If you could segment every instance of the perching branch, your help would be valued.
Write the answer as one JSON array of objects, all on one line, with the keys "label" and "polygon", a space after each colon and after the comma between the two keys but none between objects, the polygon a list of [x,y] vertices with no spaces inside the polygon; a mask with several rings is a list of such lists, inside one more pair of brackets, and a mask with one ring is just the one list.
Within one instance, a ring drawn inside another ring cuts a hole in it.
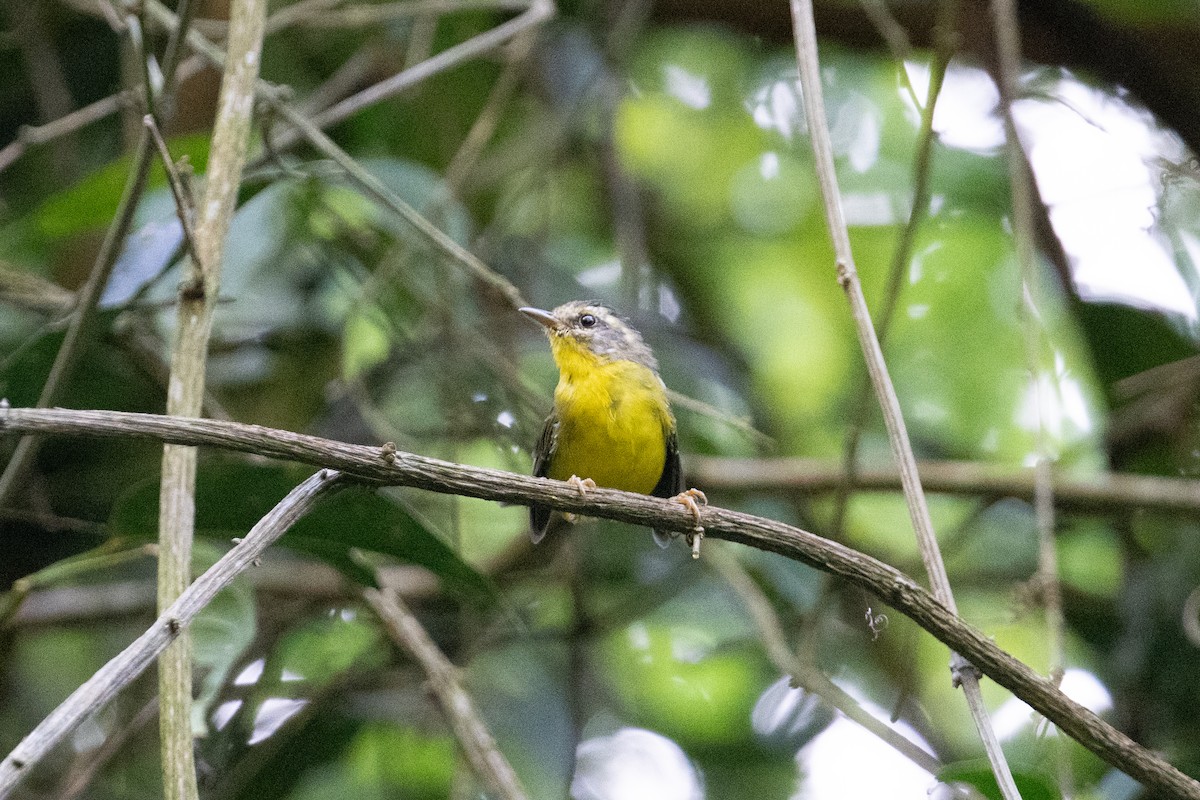
[{"label": "perching branch", "polygon": [[240,574],[247,569],[293,524],[311,509],[317,500],[342,484],[341,476],[329,470],[321,470],[300,484],[267,514],[244,538],[183,592],[158,618],[150,628],[101,668],[52,712],[0,762],[0,799],[7,797],[33,766],[89,716],[109,702],[122,689],[143,673],[213,599]]},{"label": "perching branch", "polygon": [[[603,517],[652,528],[684,532],[692,530],[696,522],[688,510],[669,500],[600,488],[583,495],[570,483],[442,461],[383,447],[353,445],[255,425],[122,412],[0,408],[0,434],[58,434],[149,439],[189,446],[210,446],[334,468],[369,484],[409,486],[437,492],[512,503],[545,505],[558,510]],[[707,536],[732,541],[779,554],[830,573],[868,591],[911,619],[1096,755],[1164,797],[1200,799],[1200,784],[1109,725],[953,613],[911,578],[888,565],[845,546],[784,523],[714,507],[704,507],[699,518]]]}]

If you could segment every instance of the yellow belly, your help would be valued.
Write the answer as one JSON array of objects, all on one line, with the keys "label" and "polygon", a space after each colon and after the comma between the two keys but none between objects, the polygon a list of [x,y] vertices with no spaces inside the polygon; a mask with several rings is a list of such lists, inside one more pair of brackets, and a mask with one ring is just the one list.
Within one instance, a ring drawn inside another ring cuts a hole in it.
[{"label": "yellow belly", "polygon": [[555,391],[555,404],[559,417],[559,431],[547,472],[548,477],[566,481],[573,475],[592,479],[598,486],[642,493],[651,493],[661,477],[666,457],[666,436],[672,422],[663,387],[657,375],[639,364],[625,361],[608,363],[583,375],[564,376]]}]

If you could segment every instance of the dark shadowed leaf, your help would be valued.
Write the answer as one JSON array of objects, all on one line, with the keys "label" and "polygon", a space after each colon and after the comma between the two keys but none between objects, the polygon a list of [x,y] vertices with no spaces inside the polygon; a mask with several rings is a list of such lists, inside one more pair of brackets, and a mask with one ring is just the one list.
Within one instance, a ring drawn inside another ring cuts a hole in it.
[{"label": "dark shadowed leaf", "polygon": [[[374,552],[427,568],[445,582],[448,588],[479,603],[492,598],[493,590],[489,580],[461,559],[444,541],[417,520],[395,501],[376,493],[352,488],[324,501],[286,533],[279,544],[324,559],[357,583],[373,585],[373,573],[354,556],[354,550]],[[303,469],[279,465],[257,465],[225,460],[204,462],[199,469],[196,500],[196,534],[225,540],[243,536],[304,477]],[[113,535],[140,538],[152,538],[157,528],[158,506],[158,486],[156,482],[135,487],[117,502],[109,522]]]}]

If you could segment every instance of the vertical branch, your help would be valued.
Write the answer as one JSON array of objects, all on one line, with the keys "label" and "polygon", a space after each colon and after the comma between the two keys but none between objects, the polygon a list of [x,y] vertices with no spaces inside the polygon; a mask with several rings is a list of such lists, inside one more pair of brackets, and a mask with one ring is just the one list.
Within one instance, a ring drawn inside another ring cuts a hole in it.
[{"label": "vertical branch", "polygon": [[[204,399],[207,350],[218,291],[225,237],[234,211],[248,145],[266,14],[266,0],[235,0],[230,10],[229,53],[222,82],[205,188],[195,231],[196,258],[190,259],[190,269],[179,296],[178,324],[168,383],[167,414],[182,416],[199,416]],[[191,546],[194,529],[194,496],[196,449],[168,444],[164,447],[160,490],[158,608],[169,607],[190,583]],[[159,675],[164,796],[169,800],[193,800],[197,795],[191,728],[191,643],[186,631],[161,657]]]},{"label": "vertical branch", "polygon": [[[871,380],[880,403],[894,456],[898,463],[905,495],[920,550],[935,598],[954,614],[957,610],[937,541],[899,404],[870,316],[854,262],[835,172],[831,142],[821,89],[815,25],[811,0],[790,0],[801,87],[827,219],[837,261],[837,278],[848,297],[852,316]],[[978,671],[955,653],[951,662],[955,685],[962,688],[1003,796],[1008,800],[1020,797],[983,703]]]},{"label": "vertical branch", "polygon": [[[1018,94],[1021,63],[1019,30],[1014,0],[992,0],[990,5],[996,40],[997,65],[995,79],[999,89],[1006,140],[1008,166],[1012,200],[1011,216],[1015,249],[1022,278],[1021,308],[1026,360],[1038,416],[1036,436],[1036,465],[1034,475],[1034,506],[1038,540],[1038,569],[1034,582],[1044,607],[1049,645],[1049,674],[1056,683],[1061,680],[1064,669],[1064,622],[1056,545],[1054,534],[1055,521],[1051,461],[1042,414],[1044,390],[1041,379],[1041,354],[1045,333],[1037,307],[1041,291],[1036,259],[1033,178],[1022,150],[1013,109]],[[1073,782],[1070,766],[1060,738],[1057,749],[1059,787],[1064,796],[1070,796]]]}]

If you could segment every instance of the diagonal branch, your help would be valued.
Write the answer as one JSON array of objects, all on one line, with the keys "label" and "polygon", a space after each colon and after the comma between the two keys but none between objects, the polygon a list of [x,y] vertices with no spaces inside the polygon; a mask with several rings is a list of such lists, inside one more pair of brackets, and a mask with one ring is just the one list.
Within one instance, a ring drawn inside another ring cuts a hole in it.
[{"label": "diagonal branch", "polygon": [[[526,505],[541,504],[558,510],[602,517],[662,530],[688,532],[697,524],[690,511],[669,500],[600,488],[581,496],[574,484],[478,467],[456,464],[384,447],[354,445],[260,426],[210,420],[103,411],[0,408],[0,434],[59,434],[148,439],[188,446],[210,446],[334,468],[369,484],[409,486],[437,492]],[[714,507],[704,507],[699,518],[706,535],[773,552],[833,574],[877,596],[908,617],[1095,754],[1164,797],[1200,800],[1200,784],[1112,727],[956,615],[910,577],[888,565],[845,546],[781,522]]]},{"label": "diagonal branch", "polygon": [[473,701],[459,680],[456,668],[443,653],[394,590],[365,589],[362,596],[375,612],[393,641],[415,659],[428,677],[430,687],[449,722],[474,771],[489,793],[502,800],[526,800],[527,794],[508,761],[498,748]]},{"label": "diagonal branch", "polygon": [[176,601],[163,611],[152,626],[71,694],[0,762],[0,798],[7,797],[33,766],[89,716],[109,702],[122,689],[144,672],[165,649],[180,636],[203,608],[236,577],[247,569],[293,524],[311,509],[317,500],[345,483],[339,474],[329,470],[321,470],[301,483],[267,514],[243,539],[182,593]]},{"label": "diagonal branch", "polygon": [[[508,280],[491,269],[480,259],[436,226],[359,164],[308,118],[283,99],[285,93],[260,79],[255,84],[255,96],[296,128],[307,142],[342,168],[353,183],[370,198],[397,214],[435,247],[446,254],[468,274],[509,302],[515,308],[525,304],[518,289]],[[188,45],[216,66],[224,68],[228,56],[222,49],[192,29],[187,36]],[[166,29],[175,30],[179,23],[175,14],[158,0],[145,0],[146,13]],[[538,0],[542,6],[546,0]]]}]

